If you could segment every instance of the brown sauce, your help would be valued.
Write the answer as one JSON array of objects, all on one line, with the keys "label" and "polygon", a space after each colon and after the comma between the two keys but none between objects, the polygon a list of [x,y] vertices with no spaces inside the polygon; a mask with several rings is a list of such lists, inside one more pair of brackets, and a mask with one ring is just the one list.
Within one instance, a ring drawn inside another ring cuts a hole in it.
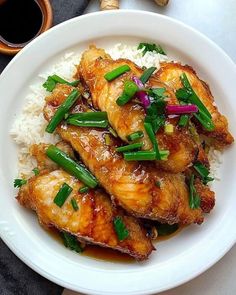
[{"label": "brown sauce", "polygon": [[[83,255],[94,258],[94,259],[119,263],[121,262],[124,263],[130,263],[135,262],[135,259],[128,255],[108,248],[91,245],[87,244],[82,254]],[[180,226],[178,230],[171,234],[166,236],[162,236],[156,237],[158,238],[154,240],[154,243],[158,242],[162,242],[170,239],[180,233],[180,231],[185,227],[181,226]],[[47,232],[56,240],[61,243],[63,243],[62,239],[60,236],[59,231],[53,228],[49,229],[47,229]]]}]

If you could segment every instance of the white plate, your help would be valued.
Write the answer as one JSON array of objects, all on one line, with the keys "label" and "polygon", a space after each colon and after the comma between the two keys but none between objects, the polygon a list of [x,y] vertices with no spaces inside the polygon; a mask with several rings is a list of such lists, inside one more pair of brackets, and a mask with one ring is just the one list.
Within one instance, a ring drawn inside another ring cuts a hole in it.
[{"label": "white plate", "polygon": [[0,233],[3,240],[17,256],[37,272],[49,279],[67,288],[91,294],[149,294],[169,289],[185,282],[197,276],[211,266],[227,252],[236,241],[236,220],[235,216],[236,204],[236,154],[234,145],[224,153],[223,162],[220,171],[221,181],[215,183],[214,188],[216,192],[216,207],[202,226],[191,226],[172,239],[158,244],[156,252],[152,254],[149,260],[144,263],[123,264],[96,260],[88,257],[78,255],[65,248],[41,229],[34,215],[19,206],[14,198],[13,181],[16,174],[16,148],[9,135],[10,128],[15,117],[20,111],[25,94],[30,84],[35,81],[38,74],[59,55],[66,51],[74,49],[80,51],[84,50],[89,43],[96,43],[102,46],[107,46],[121,41],[131,43],[143,41],[152,41],[162,44],[170,55],[190,64],[196,69],[200,76],[210,84],[217,103],[223,113],[227,115],[232,133],[236,136],[235,97],[236,67],[224,52],[208,39],[196,31],[177,21],[157,14],[137,11],[117,11],[111,12],[90,14],[70,20],[52,29],[32,42],[15,57],[2,74],[0,78],[0,170],[1,191],[0,206]]}]

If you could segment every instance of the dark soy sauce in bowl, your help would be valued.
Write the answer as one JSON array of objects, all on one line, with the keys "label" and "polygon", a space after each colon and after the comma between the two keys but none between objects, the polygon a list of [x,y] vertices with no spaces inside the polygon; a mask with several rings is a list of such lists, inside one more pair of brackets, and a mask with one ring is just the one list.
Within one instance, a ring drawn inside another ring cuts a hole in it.
[{"label": "dark soy sauce in bowl", "polygon": [[22,47],[28,42],[38,35],[42,26],[43,20],[43,14],[41,9],[37,1],[33,0],[0,0],[0,40],[9,46],[13,46]]}]

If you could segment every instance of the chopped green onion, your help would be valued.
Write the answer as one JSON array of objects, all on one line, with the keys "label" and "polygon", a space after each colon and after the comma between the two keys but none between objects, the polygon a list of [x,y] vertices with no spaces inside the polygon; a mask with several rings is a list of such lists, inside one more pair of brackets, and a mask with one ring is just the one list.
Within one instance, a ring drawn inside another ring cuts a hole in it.
[{"label": "chopped green onion", "polygon": [[159,189],[161,186],[161,181],[156,181],[155,184]]},{"label": "chopped green onion", "polygon": [[207,131],[213,131],[215,128],[213,121],[203,112],[200,110],[199,109],[199,113],[195,113],[194,116],[203,126]]},{"label": "chopped green onion", "polygon": [[154,152],[156,153],[156,159],[161,160],[160,152],[159,151],[157,139],[154,132],[153,131],[152,125],[149,123],[145,122],[144,125],[146,131],[149,137],[151,142],[152,142]]},{"label": "chopped green onion", "polygon": [[[125,152],[124,155],[124,159],[127,161],[148,161],[155,160],[156,158],[156,152],[152,151],[140,151],[136,152]],[[166,160],[169,154],[169,151],[165,150],[161,150],[160,153],[161,160]]]},{"label": "chopped green onion", "polygon": [[71,108],[78,98],[80,94],[78,90],[76,89],[74,89],[68,96],[66,99],[59,107],[50,121],[46,128],[46,132],[51,133],[53,133],[56,128],[60,122],[64,119],[65,114],[68,113],[69,109]]},{"label": "chopped green onion", "polygon": [[15,179],[14,182],[14,187],[17,188],[18,188],[27,183],[27,180],[23,179]]},{"label": "chopped green onion", "polygon": [[173,134],[174,130],[174,125],[172,124],[166,124],[164,127],[164,132],[167,134]]},{"label": "chopped green onion", "polygon": [[113,222],[115,231],[117,235],[119,241],[123,241],[124,240],[129,236],[129,232],[124,223],[121,217],[119,216],[118,216],[114,218]]},{"label": "chopped green onion", "polygon": [[72,198],[71,200],[71,204],[74,210],[74,211],[78,211],[79,208],[77,202],[75,198]]},{"label": "chopped green onion", "polygon": [[189,116],[187,115],[181,115],[179,120],[178,124],[180,127],[184,127],[188,124],[189,118]]},{"label": "chopped green onion", "polygon": [[56,82],[61,84],[65,84],[76,87],[79,84],[80,80],[76,80],[71,82],[69,82],[62,78],[57,75],[52,75],[51,78]]},{"label": "chopped green onion", "polygon": [[190,178],[189,189],[189,205],[191,209],[196,209],[200,207],[200,203],[201,201],[199,196],[196,191],[196,189],[194,185],[194,174],[192,174]]},{"label": "chopped green onion", "polygon": [[105,112],[87,112],[83,113],[77,113],[69,115],[69,116],[66,121],[69,124],[82,127],[92,127],[105,128],[108,126],[107,113]]},{"label": "chopped green onion", "polygon": [[215,127],[212,118],[211,114],[202,102],[193,89],[185,73],[183,73],[180,77],[182,83],[184,87],[183,89],[180,89],[176,91],[176,97],[181,100],[182,98],[185,102],[189,102],[196,105],[198,108],[199,112],[195,114],[194,115],[194,116],[203,126],[206,130],[210,131],[214,130]]},{"label": "chopped green onion", "polygon": [[104,139],[105,137],[105,144],[109,146],[111,145],[111,139],[109,134],[105,134]]},{"label": "chopped green onion", "polygon": [[160,87],[162,88],[153,88],[149,90],[149,95],[153,97],[154,97],[155,100],[160,99],[164,99],[166,97],[165,92],[166,92],[166,88],[164,87]]},{"label": "chopped green onion", "polygon": [[123,146],[116,148],[116,151],[119,152],[124,152],[132,150],[141,148],[143,145],[143,143],[135,143],[133,144],[128,145],[124,146]]},{"label": "chopped green onion", "polygon": [[140,78],[140,81],[144,84],[148,81],[151,76],[156,69],[156,67],[152,67],[148,68],[148,69],[144,71]]},{"label": "chopped green onion", "polygon": [[54,203],[59,207],[62,207],[68,197],[72,191],[73,190],[68,184],[64,183],[59,190],[57,194],[54,199]]},{"label": "chopped green onion", "polygon": [[143,53],[142,51],[143,55],[147,54],[145,53],[149,51],[154,51],[160,54],[165,55],[166,55],[166,54],[162,47],[159,45],[147,43],[141,43],[139,44],[137,49],[143,49],[144,47]]},{"label": "chopped green onion", "polygon": [[179,226],[178,224],[171,224],[173,225],[168,224],[164,224],[157,222],[155,224],[158,232],[158,236],[164,236],[169,235],[173,233],[178,230]]},{"label": "chopped green onion", "polygon": [[134,141],[143,137],[144,135],[143,131],[137,131],[127,136],[128,141]]},{"label": "chopped green onion", "polygon": [[88,186],[93,188],[97,186],[98,183],[95,177],[85,168],[81,165],[76,162],[72,159],[65,153],[54,145],[50,145],[46,150],[46,154],[50,159],[56,163],[66,171],[77,178],[81,181]]},{"label": "chopped green onion", "polygon": [[74,87],[78,86],[78,85],[80,81],[78,80],[72,81],[74,82],[69,82],[65,80],[57,75],[51,75],[53,76],[48,76],[48,77],[44,84],[43,85],[43,86],[47,91],[52,92],[52,91],[55,87],[57,83],[70,85],[71,86],[76,86]]},{"label": "chopped green onion", "polygon": [[89,191],[89,187],[88,186],[84,186],[80,188],[79,191],[80,193],[85,194],[83,193],[88,193]]},{"label": "chopped green onion", "polygon": [[120,97],[116,100],[117,105],[122,106],[124,105],[132,99],[135,94],[139,89],[137,85],[132,81],[125,81],[124,86],[124,90]]},{"label": "chopped green onion", "polygon": [[118,136],[115,130],[110,126],[109,125],[108,130],[116,139]]},{"label": "chopped green onion", "polygon": [[32,171],[36,177],[38,175],[40,171],[39,170],[36,166]]},{"label": "chopped green onion", "polygon": [[126,72],[130,71],[131,70],[129,66],[127,65],[123,65],[113,70],[112,71],[105,74],[104,77],[107,81],[111,81],[115,79],[120,76]]},{"label": "chopped green onion", "polygon": [[66,247],[78,253],[84,252],[83,251],[83,249],[81,245],[75,236],[72,235],[66,232],[62,232],[61,234],[65,247]]},{"label": "chopped green onion", "polygon": [[209,178],[210,171],[201,163],[200,162],[196,162],[193,166],[196,171],[197,171],[201,178],[203,183],[206,184],[209,182],[214,180],[214,178],[210,177]]}]

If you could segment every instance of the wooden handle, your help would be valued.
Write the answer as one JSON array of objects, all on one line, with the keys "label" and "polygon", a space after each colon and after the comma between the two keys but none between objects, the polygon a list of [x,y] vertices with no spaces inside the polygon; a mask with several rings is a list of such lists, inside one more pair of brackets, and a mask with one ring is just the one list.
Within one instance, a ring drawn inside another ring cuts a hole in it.
[{"label": "wooden handle", "polygon": [[156,4],[158,4],[160,6],[166,6],[168,4],[169,0],[155,0]]},{"label": "wooden handle", "polygon": [[106,10],[119,9],[119,0],[100,0],[100,6],[101,10]]}]

